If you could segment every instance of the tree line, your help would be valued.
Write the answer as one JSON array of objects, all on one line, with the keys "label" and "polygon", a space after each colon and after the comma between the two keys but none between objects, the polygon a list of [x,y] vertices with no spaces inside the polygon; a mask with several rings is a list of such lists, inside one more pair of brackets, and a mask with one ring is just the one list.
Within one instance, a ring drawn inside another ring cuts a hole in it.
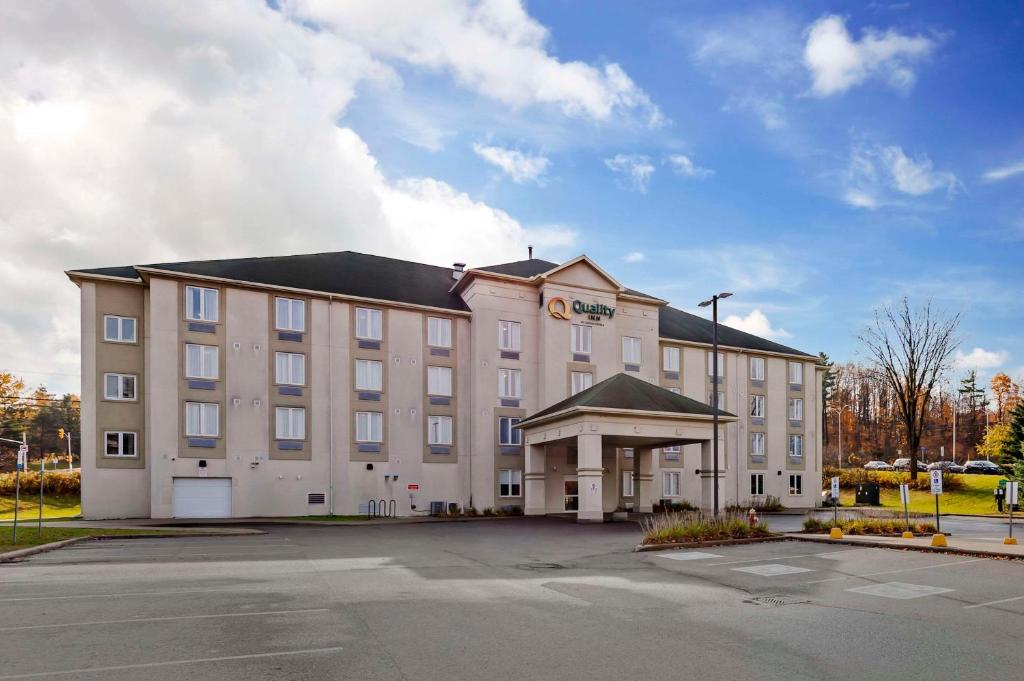
[{"label": "tree line", "polygon": [[[72,448],[76,458],[79,450],[80,416],[80,397],[70,392],[59,396],[50,392],[42,385],[30,389],[23,379],[9,372],[0,371],[0,438],[22,441],[23,433],[29,447],[29,460],[37,460],[42,455],[67,453],[67,440],[60,440],[61,431],[71,434]],[[0,441],[0,471],[14,470],[16,461],[17,445]]]}]

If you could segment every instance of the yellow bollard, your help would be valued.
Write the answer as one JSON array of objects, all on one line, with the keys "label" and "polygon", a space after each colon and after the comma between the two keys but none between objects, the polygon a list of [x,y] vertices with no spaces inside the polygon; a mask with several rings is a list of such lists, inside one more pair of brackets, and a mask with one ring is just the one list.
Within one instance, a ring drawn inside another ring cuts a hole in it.
[{"label": "yellow bollard", "polygon": [[832,527],[829,535],[830,539],[842,539],[844,535],[842,531],[839,527]]},{"label": "yellow bollard", "polygon": [[905,539],[913,539],[915,535],[914,536],[913,532],[908,531],[904,531],[902,534],[902,538]]},{"label": "yellow bollard", "polygon": [[1005,537],[1003,540],[1003,544],[1006,545],[1015,545],[1018,543],[1017,542],[1016,538],[1012,537]]},{"label": "yellow bollard", "polygon": [[935,534],[932,536],[931,547],[947,547],[948,545],[946,537],[944,534]]}]

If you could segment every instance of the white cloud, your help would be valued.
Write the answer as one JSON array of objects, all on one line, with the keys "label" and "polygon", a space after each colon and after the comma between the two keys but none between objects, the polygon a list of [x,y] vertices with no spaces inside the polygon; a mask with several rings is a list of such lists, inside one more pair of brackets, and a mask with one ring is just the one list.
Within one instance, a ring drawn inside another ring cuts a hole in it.
[{"label": "white cloud", "polygon": [[474,3],[467,0],[420,0],[411,3],[383,0],[295,0],[286,6],[295,17],[327,27],[335,34],[385,58],[398,59],[423,68],[449,72],[462,85],[515,108],[537,104],[557,106],[566,114],[604,121],[617,114],[635,115],[652,128],[666,123],[661,112],[616,62],[599,68],[579,61],[563,62],[548,53],[549,31],[528,14],[519,0],[492,0]]},{"label": "white cloud", "polygon": [[[600,119],[619,114],[656,111],[621,71],[560,62],[543,50],[542,29],[516,5],[432,6],[463,19],[446,23],[443,36],[416,29],[424,3],[412,3],[383,26],[376,4],[344,3],[344,11],[355,12],[343,30],[313,29],[295,19],[313,17],[311,6],[295,5],[282,14],[260,2],[230,1],[198,5],[171,2],[75,3],[42,2],[0,6],[5,37],[0,46],[0,248],[6,256],[0,264],[0,365],[60,389],[78,389],[78,291],[62,274],[63,269],[178,260],[354,249],[446,265],[455,260],[482,263],[516,258],[529,242],[556,251],[573,245],[579,235],[566,225],[527,225],[448,184],[429,177],[394,178],[383,170],[362,138],[342,121],[357,88],[369,81],[387,88],[401,84],[393,59],[428,65],[438,63],[480,92],[515,105],[554,103],[567,113]],[[499,57],[523,56],[515,86],[507,93],[492,81],[505,71],[472,70],[453,48],[479,43]]]},{"label": "white cloud", "polygon": [[816,21],[807,30],[803,61],[813,77],[812,91],[815,95],[823,97],[841,93],[874,77],[884,78],[894,89],[905,91],[912,87],[916,77],[910,65],[927,57],[936,48],[936,41],[923,35],[911,36],[901,34],[892,29],[882,32],[872,28],[865,29],[860,40],[854,40],[848,31],[843,16],[826,15]]},{"label": "white cloud", "polygon": [[681,154],[675,154],[668,156],[667,160],[677,175],[690,178],[705,178],[714,174],[713,170],[696,166],[688,156]]},{"label": "white cloud", "polygon": [[957,368],[964,369],[992,369],[1000,367],[1009,360],[1010,354],[1006,351],[994,351],[986,350],[980,347],[975,347],[968,354],[960,350],[956,351],[954,357],[954,363]]},{"label": "white cloud", "polygon": [[627,253],[624,257],[624,261],[628,263],[637,263],[642,262],[647,258],[643,252],[636,251]]},{"label": "white cloud", "polygon": [[1018,162],[990,170],[984,173],[983,177],[985,181],[992,182],[1001,181],[1020,174],[1024,173],[1024,160]]},{"label": "white cloud", "polygon": [[852,206],[871,209],[893,202],[894,197],[900,195],[920,197],[944,188],[948,197],[962,189],[962,185],[953,172],[935,170],[933,162],[925,154],[914,158],[908,156],[901,147],[894,145],[885,146],[879,145],[870,146],[856,145],[851,151],[850,161],[845,175],[843,200]]},{"label": "white cloud", "polygon": [[745,318],[735,314],[727,316],[722,323],[727,326],[747,332],[763,338],[774,339],[788,338],[792,336],[785,329],[772,327],[766,315],[760,309],[753,309]]},{"label": "white cloud", "polygon": [[547,157],[539,155],[531,156],[517,150],[474,143],[473,150],[483,159],[499,168],[515,182],[521,184],[529,181],[540,182],[550,166],[550,161]]},{"label": "white cloud", "polygon": [[604,159],[605,165],[614,172],[625,175],[626,186],[646,194],[650,179],[656,169],[648,156],[637,154],[618,154],[613,157]]}]

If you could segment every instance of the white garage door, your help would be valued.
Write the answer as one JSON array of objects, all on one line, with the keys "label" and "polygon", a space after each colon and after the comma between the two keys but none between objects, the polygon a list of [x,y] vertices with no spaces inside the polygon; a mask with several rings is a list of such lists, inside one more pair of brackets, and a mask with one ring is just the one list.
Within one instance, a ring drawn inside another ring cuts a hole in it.
[{"label": "white garage door", "polygon": [[231,478],[173,478],[172,515],[176,518],[218,518],[231,517]]}]

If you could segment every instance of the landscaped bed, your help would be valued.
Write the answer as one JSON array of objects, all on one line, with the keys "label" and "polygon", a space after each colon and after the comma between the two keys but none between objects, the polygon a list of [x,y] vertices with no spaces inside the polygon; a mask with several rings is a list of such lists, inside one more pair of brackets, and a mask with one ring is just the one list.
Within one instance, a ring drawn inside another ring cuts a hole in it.
[{"label": "landscaped bed", "polygon": [[764,538],[773,536],[766,523],[759,519],[752,527],[746,516],[729,513],[716,517],[699,512],[657,514],[642,521],[643,537],[642,544],[647,545],[678,544],[698,544],[703,542],[736,539],[747,539]]},{"label": "landscaped bed", "polygon": [[[847,518],[839,517],[838,526],[844,534],[851,535],[900,536],[908,529],[906,521],[900,518]],[[807,518],[803,525],[805,533],[820,534],[828,534],[832,527],[836,526],[832,519]],[[911,520],[909,530],[916,535],[928,535],[935,534],[937,530],[934,523]]]}]

